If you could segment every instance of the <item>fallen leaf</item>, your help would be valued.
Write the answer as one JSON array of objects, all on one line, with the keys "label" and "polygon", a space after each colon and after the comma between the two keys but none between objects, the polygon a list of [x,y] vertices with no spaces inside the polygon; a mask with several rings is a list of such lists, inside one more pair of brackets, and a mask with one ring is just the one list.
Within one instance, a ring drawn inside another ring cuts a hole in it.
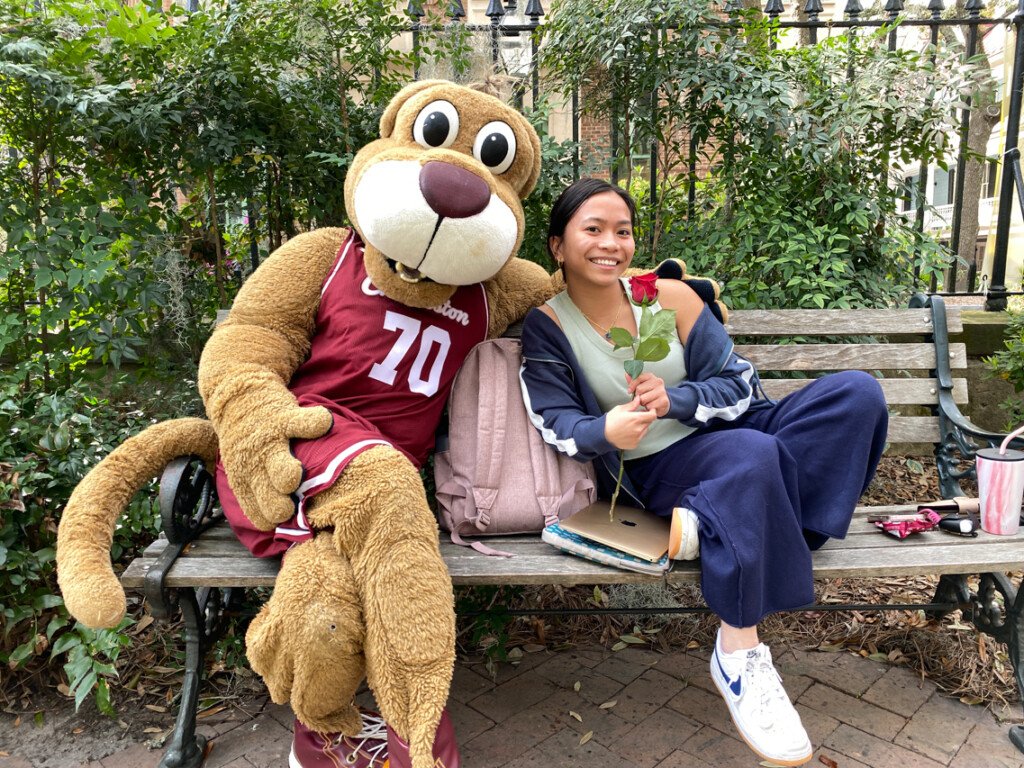
[{"label": "fallen leaf", "polygon": [[577,692],[581,689],[581,683],[580,681],[576,681],[573,686],[573,690]]},{"label": "fallen leaf", "polygon": [[534,653],[546,650],[546,646],[539,644],[530,643],[523,646],[523,650],[527,653]]},{"label": "fallen leaf", "polygon": [[4,757],[5,758],[10,756],[10,754],[8,752],[4,751],[0,751],[0,757]]},{"label": "fallen leaf", "polygon": [[197,719],[202,719],[208,717],[225,710],[227,708],[224,706],[217,706],[202,712],[197,715]]},{"label": "fallen leaf", "polygon": [[163,729],[156,727],[148,727],[143,730],[143,733],[161,733]]},{"label": "fallen leaf", "polygon": [[57,686],[57,691],[66,696],[70,697],[71,695],[69,687],[65,683],[60,683]]},{"label": "fallen leaf", "polygon": [[821,652],[828,653],[835,653],[840,652],[844,650],[844,646],[840,644],[836,645],[822,645],[818,646],[817,650]]},{"label": "fallen leaf", "polygon": [[81,734],[84,730],[84,728],[79,727],[74,729],[73,729],[72,733],[76,735],[77,735]]},{"label": "fallen leaf", "polygon": [[577,712],[569,710],[569,714],[570,716],[580,722],[582,722],[582,718]]},{"label": "fallen leaf", "polygon": [[21,717],[20,715],[15,718],[14,723],[14,727],[16,728],[20,726],[21,722]]},{"label": "fallen leaf", "polygon": [[624,635],[620,636],[620,640],[625,643],[632,644],[645,644],[646,641],[634,635]]},{"label": "fallen leaf", "polygon": [[614,652],[619,651],[628,647],[626,643],[621,641],[614,644],[611,649]]},{"label": "fallen leaf", "polygon": [[696,640],[692,640],[687,643],[686,650],[695,650],[700,648],[700,644]]},{"label": "fallen leaf", "polygon": [[960,701],[965,704],[971,706],[977,705],[983,703],[984,699],[980,697],[976,696],[968,695],[960,697]]},{"label": "fallen leaf", "polygon": [[588,742],[593,736],[594,731],[590,730],[579,739],[579,745],[582,745]]},{"label": "fallen leaf", "polygon": [[610,700],[599,705],[599,709],[609,709],[613,707],[617,704],[617,700]]},{"label": "fallen leaf", "polygon": [[828,768],[838,768],[838,763],[834,760],[830,758],[825,755],[819,755],[819,762],[826,766]]},{"label": "fallen leaf", "polygon": [[880,662],[886,663],[890,661],[889,656],[884,653],[879,652],[877,653],[873,653],[868,656],[868,658],[875,661]]},{"label": "fallen leaf", "polygon": [[162,706],[150,704],[146,704],[145,707],[151,711],[158,713],[167,713],[167,708]]}]

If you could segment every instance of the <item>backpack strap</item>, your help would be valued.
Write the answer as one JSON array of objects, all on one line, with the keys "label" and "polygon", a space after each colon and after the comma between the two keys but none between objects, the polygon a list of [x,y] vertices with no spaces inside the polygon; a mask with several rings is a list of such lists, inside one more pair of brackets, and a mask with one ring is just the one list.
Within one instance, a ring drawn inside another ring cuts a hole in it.
[{"label": "backpack strap", "polygon": [[450,534],[450,538],[452,542],[460,546],[469,547],[487,556],[514,557],[513,553],[502,551],[489,547],[478,540],[470,541],[465,540],[453,529]]},{"label": "backpack strap", "polygon": [[494,397],[479,396],[477,413],[478,435],[481,439],[478,443],[476,483],[472,489],[477,516],[474,522],[479,529],[484,530],[490,523],[490,512],[495,502],[501,478],[506,439],[506,429],[509,407],[506,382],[511,373],[507,354],[499,341],[493,341],[486,348],[485,356],[480,365],[480,386],[483,391],[485,378],[493,385],[487,388]]}]

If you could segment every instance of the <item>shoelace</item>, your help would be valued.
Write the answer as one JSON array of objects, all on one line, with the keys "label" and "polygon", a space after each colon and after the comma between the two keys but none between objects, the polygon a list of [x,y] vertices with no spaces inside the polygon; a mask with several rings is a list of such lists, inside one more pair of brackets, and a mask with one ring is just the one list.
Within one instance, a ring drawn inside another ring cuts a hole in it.
[{"label": "shoelace", "polygon": [[[354,744],[353,750],[346,762],[354,764],[357,753],[363,750],[371,759],[371,765],[375,764],[386,756],[387,746],[387,728],[385,720],[381,717],[361,712],[362,728],[351,740]],[[334,743],[340,744],[345,737],[339,737]],[[372,746],[366,747],[368,742],[380,742]]]},{"label": "shoelace", "polygon": [[[781,679],[771,661],[770,652],[747,658],[744,673],[749,685],[760,693],[760,719],[762,727],[767,728],[774,724],[775,716],[781,713],[788,713],[790,709],[789,699],[782,685]],[[782,702],[782,709],[777,705]]]}]

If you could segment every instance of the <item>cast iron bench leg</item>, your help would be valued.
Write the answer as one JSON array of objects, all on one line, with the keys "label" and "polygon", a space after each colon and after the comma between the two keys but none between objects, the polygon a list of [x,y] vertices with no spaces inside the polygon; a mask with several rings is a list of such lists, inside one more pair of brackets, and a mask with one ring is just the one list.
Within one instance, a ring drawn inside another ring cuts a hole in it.
[{"label": "cast iron bench leg", "polygon": [[204,736],[195,734],[199,692],[203,670],[203,664],[208,644],[205,610],[201,608],[194,589],[180,589],[178,598],[185,625],[186,658],[185,672],[176,724],[163,758],[158,768],[198,768],[203,762],[207,740]]},{"label": "cast iron bench leg", "polygon": [[[1018,588],[1012,600],[1006,595],[1006,622],[1009,628],[1009,636],[1007,640],[1009,658],[1012,664],[1019,694],[1024,704],[1024,660],[1022,652],[1022,642],[1024,642],[1024,589]],[[1009,739],[1019,750],[1024,753],[1024,725],[1015,725],[1010,728]]]},{"label": "cast iron bench leg", "polygon": [[[1024,589],[1019,589],[1005,573],[991,572],[980,574],[977,594],[972,593],[970,617],[976,628],[1007,645],[1009,658],[1020,694],[1024,697],[1024,656],[1021,645],[1024,640]],[[1012,726],[1009,735],[1010,740],[1020,751],[1024,752],[1024,726]]]}]

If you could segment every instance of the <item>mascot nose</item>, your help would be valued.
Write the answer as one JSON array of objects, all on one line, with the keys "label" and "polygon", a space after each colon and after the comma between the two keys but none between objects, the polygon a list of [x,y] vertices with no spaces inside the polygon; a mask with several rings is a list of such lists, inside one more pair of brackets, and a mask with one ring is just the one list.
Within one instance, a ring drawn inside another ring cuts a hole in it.
[{"label": "mascot nose", "polygon": [[464,218],[472,216],[482,211],[490,201],[490,191],[488,186],[481,178],[467,170],[443,161],[430,161],[423,166],[420,173],[420,189],[427,203],[439,216],[450,218]]}]

